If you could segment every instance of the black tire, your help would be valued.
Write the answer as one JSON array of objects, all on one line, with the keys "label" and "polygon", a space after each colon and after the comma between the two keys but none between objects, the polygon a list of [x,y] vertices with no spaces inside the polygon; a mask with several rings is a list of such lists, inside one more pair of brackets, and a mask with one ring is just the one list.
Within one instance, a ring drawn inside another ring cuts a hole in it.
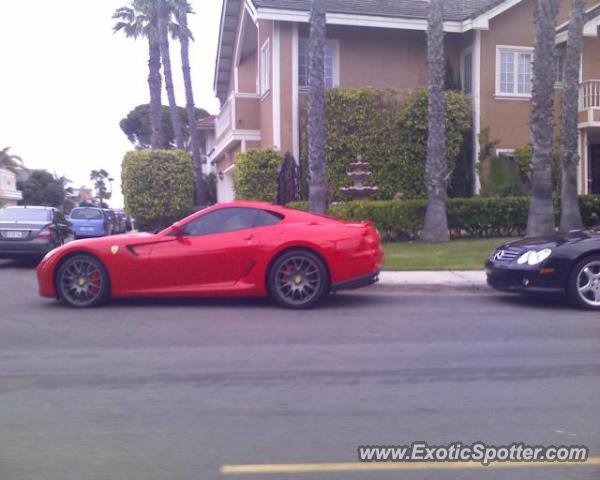
[{"label": "black tire", "polygon": [[[581,309],[590,310],[600,310],[600,301],[594,301],[594,298],[600,299],[600,255],[595,255],[584,258],[576,264],[571,273],[568,280],[567,293],[569,300],[573,305]],[[599,275],[599,278],[590,278],[584,273],[587,268],[593,274]],[[586,286],[586,278],[589,280],[590,290],[586,293],[582,291]]]},{"label": "black tire", "polygon": [[309,251],[297,249],[285,253],[276,259],[269,269],[267,282],[270,295],[277,304],[288,309],[307,309],[316,305],[326,297],[330,290],[330,282],[328,270],[321,258]]},{"label": "black tire", "polygon": [[92,256],[85,254],[78,254],[66,259],[60,266],[57,272],[55,281],[57,294],[61,300],[71,307],[76,308],[91,308],[99,306],[107,300],[110,294],[109,276],[105,268],[101,262]]}]

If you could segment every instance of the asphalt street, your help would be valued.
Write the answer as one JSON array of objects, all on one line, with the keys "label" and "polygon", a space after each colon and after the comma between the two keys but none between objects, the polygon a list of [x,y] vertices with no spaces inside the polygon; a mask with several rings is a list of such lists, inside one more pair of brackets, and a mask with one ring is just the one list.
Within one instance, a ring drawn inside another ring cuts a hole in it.
[{"label": "asphalt street", "polygon": [[[120,301],[92,311],[76,311],[38,296],[32,265],[0,260],[0,480],[192,480],[225,479],[472,480],[599,480],[600,465],[458,469],[425,468],[418,471],[326,471],[328,465],[356,462],[358,445],[403,445],[422,440],[437,445],[459,441],[506,445],[517,441],[535,445],[586,445],[594,457],[600,457],[600,314],[572,310],[558,300],[531,300],[494,293],[408,292],[379,287],[336,295],[322,308],[305,312],[284,311],[263,300]],[[305,473],[274,473],[273,465],[318,464],[322,470]],[[265,464],[265,472],[254,474],[230,467]]]}]

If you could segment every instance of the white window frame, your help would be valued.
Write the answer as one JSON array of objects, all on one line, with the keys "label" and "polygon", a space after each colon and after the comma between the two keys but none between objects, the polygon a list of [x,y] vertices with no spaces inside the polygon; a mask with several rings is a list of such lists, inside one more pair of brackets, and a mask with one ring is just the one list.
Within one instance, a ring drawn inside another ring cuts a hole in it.
[{"label": "white window frame", "polygon": [[[501,63],[502,53],[511,53],[514,55],[513,59],[518,59],[518,54],[526,53],[531,55],[532,65],[534,60],[534,55],[535,49],[531,47],[503,45],[498,45],[496,48],[496,70],[495,75],[496,93],[496,97],[500,99],[519,99],[526,100],[531,99],[531,93],[518,93],[518,77],[519,73],[518,64],[518,60],[513,60],[513,92],[501,92]],[[531,79],[533,83],[533,64],[532,66]]]},{"label": "white window frame", "polygon": [[[461,89],[462,93],[468,96],[472,96],[475,82],[474,75],[475,75],[474,68],[474,51],[472,47],[469,47],[461,52],[460,63],[460,67]],[[471,92],[467,93],[465,90],[465,60],[468,55],[471,55]]]},{"label": "white window frame", "polygon": [[509,157],[512,157],[514,160],[516,149],[496,149],[496,157],[500,158],[502,154],[504,154]]},{"label": "white window frame", "polygon": [[[565,67],[566,55],[566,51],[557,48],[555,51],[555,61],[556,73],[555,88],[563,88],[564,86]],[[561,66],[558,62],[560,57],[562,60],[562,69],[559,76],[559,72],[558,68]],[[560,75],[560,80],[559,78]]]},{"label": "white window frame", "polygon": [[271,87],[270,83],[271,71],[271,56],[270,39],[267,39],[263,44],[260,49],[259,62],[259,74],[260,92],[261,96],[266,96],[270,91]]},{"label": "white window frame", "polygon": [[[332,47],[333,56],[332,75],[332,86],[326,88],[334,88],[339,87],[340,83],[340,41],[337,39],[326,39],[326,44]],[[299,38],[298,47],[298,56],[303,44],[308,44],[309,39],[307,37]],[[298,84],[300,90],[307,90],[309,86],[305,85],[301,85],[299,82],[299,68],[298,71]],[[310,59],[307,59],[309,63],[310,65]]]}]

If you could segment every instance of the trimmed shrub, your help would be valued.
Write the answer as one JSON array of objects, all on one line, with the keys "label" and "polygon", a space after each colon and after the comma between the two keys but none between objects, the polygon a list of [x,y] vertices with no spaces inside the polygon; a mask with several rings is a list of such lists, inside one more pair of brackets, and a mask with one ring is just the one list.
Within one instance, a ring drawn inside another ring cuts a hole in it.
[{"label": "trimmed shrub", "polygon": [[491,197],[504,197],[525,196],[529,194],[529,189],[522,179],[521,171],[519,166],[512,158],[495,156],[490,159],[490,165],[488,177],[483,183],[486,187],[482,189],[482,194]]},{"label": "trimmed shrub", "polygon": [[[426,90],[420,89],[408,96],[397,91],[368,88],[350,89],[336,88],[326,91],[327,111],[327,146],[328,178],[333,200],[345,200],[339,189],[353,184],[347,175],[349,165],[360,155],[368,162],[373,176],[365,183],[379,186],[379,191],[374,197],[378,200],[391,200],[399,193],[406,199],[427,197],[424,180],[428,129],[428,103]],[[446,92],[449,163],[451,172],[459,171],[461,176],[470,175],[472,162],[468,150],[470,143],[471,109],[466,97],[456,92]],[[306,119],[304,114],[302,133],[302,169],[307,172],[307,146]],[[468,194],[463,185],[472,183],[460,180],[455,188],[450,188],[451,193]],[[466,162],[466,166],[456,167],[459,162]],[[302,184],[306,192],[306,179]]]},{"label": "trimmed shrub", "polygon": [[273,203],[277,200],[278,177],[283,160],[281,153],[271,149],[264,150],[249,150],[244,153],[238,154],[236,161],[236,166],[234,178],[234,187],[237,200],[246,200],[263,201]]},{"label": "trimmed shrub", "polygon": [[192,159],[188,153],[180,150],[145,150],[128,152],[125,156],[122,166],[122,188],[125,200],[125,207],[127,214],[135,218],[139,229],[150,231],[166,227],[175,221],[189,214],[193,208],[195,181],[195,175]]},{"label": "trimmed shrub", "polygon": [[[449,227],[453,238],[487,238],[525,235],[529,208],[528,197],[496,198],[473,197],[448,199],[447,207]],[[426,200],[409,200],[405,201],[357,201],[330,205],[328,214],[344,220],[355,221],[370,220],[376,225],[385,241],[409,240],[418,238],[423,227],[426,208]],[[600,196],[581,196],[580,203],[584,224],[589,227],[600,224]],[[292,202],[288,207],[307,210],[307,204],[303,202]],[[558,219],[559,217],[560,201],[556,200],[555,205]]]}]

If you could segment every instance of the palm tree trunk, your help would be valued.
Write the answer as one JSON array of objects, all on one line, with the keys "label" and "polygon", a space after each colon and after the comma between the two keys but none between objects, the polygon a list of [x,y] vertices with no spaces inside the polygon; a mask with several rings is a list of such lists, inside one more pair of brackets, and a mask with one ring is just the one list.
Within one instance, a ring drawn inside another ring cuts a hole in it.
[{"label": "palm tree trunk", "polygon": [[178,7],[177,16],[182,31],[179,38],[180,39],[182,67],[186,99],[186,110],[191,142],[192,157],[194,162],[196,173],[196,207],[202,207],[206,206],[206,191],[203,177],[202,166],[202,152],[200,144],[200,137],[198,131],[196,111],[193,92],[191,70],[189,58],[189,44],[190,38],[188,34],[187,8],[188,8],[187,2],[181,2]]},{"label": "palm tree trunk", "polygon": [[160,43],[153,38],[149,38],[149,75],[148,80],[150,95],[151,129],[152,129],[151,144],[151,149],[159,149],[163,148],[164,138],[162,126],[162,117],[161,113],[162,105],[162,81],[160,71],[161,67],[160,52]]},{"label": "palm tree trunk", "polygon": [[553,204],[553,186],[552,175],[553,153],[553,120],[555,69],[555,40],[556,24],[559,7],[559,0],[537,0],[535,20],[536,26],[535,55],[533,66],[531,128],[531,135],[534,149],[531,167],[532,189],[527,232],[529,236],[541,236],[555,233],[555,216]]},{"label": "palm tree trunk", "polygon": [[578,124],[579,85],[583,32],[585,21],[585,13],[586,5],[585,0],[572,0],[572,12],[569,27],[569,33],[565,64],[565,69],[561,133],[562,148],[563,152],[562,169],[561,217],[560,226],[561,230],[565,232],[582,228],[583,224],[580,210],[577,186],[577,178],[579,161],[578,142],[579,135]]},{"label": "palm tree trunk", "polygon": [[324,65],[326,26],[326,8],[324,0],[312,0],[310,23],[309,58],[309,85],[310,93],[308,113],[308,148],[309,170],[309,211],[324,214],[328,205],[329,190],[326,177],[326,144],[325,69]]},{"label": "palm tree trunk", "polygon": [[176,146],[179,150],[185,148],[183,137],[182,130],[175,97],[169,47],[168,15],[161,11],[159,18],[159,26],[160,44],[161,56],[163,67],[163,71],[167,93]]},{"label": "palm tree trunk", "polygon": [[445,64],[443,18],[443,5],[442,0],[431,0],[430,4],[428,38],[428,113],[429,121],[428,144],[426,168],[426,183],[428,194],[428,200],[424,227],[422,238],[425,242],[436,243],[449,241],[450,237],[449,233],[446,208],[448,179],[447,144],[445,121],[445,95],[444,91],[445,73]]}]

